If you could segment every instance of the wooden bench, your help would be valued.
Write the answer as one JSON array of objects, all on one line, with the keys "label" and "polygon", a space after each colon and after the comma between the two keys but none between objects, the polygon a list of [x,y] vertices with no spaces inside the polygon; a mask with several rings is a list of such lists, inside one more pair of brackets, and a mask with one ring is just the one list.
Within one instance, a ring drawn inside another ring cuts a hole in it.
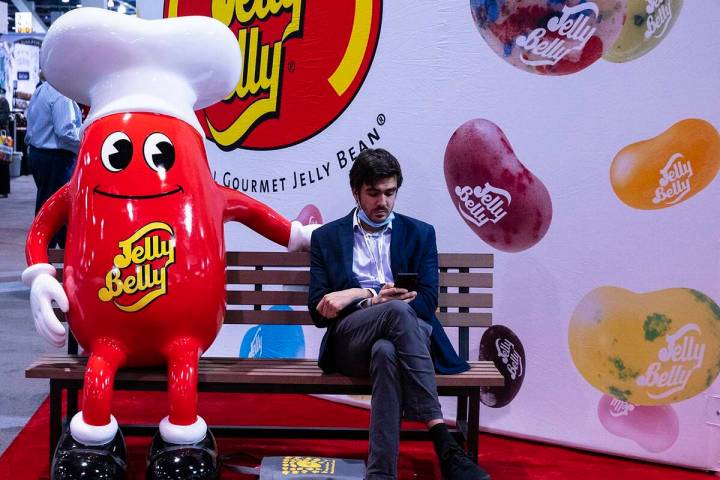
[{"label": "wooden bench", "polygon": [[[228,310],[225,317],[225,324],[279,324],[312,325],[308,310],[306,288],[309,282],[309,257],[308,253],[228,252],[227,257]],[[202,357],[199,368],[199,391],[249,393],[356,394],[370,394],[369,379],[322,373],[314,359],[274,359],[210,358]],[[489,254],[439,254],[440,285],[438,318],[444,326],[459,328],[459,354],[467,360],[469,355],[469,328],[474,327],[489,327],[491,323],[493,256]],[[26,370],[26,378],[46,378],[50,380],[50,452],[51,456],[62,429],[62,393],[66,392],[67,419],[78,410],[78,393],[82,386],[87,358],[78,355],[78,345],[70,334],[67,354],[51,354],[42,356]],[[473,361],[469,371],[455,375],[442,375],[437,377],[439,396],[458,396],[456,435],[465,441],[468,452],[477,460],[480,398],[480,386],[503,386],[503,377],[491,362]],[[215,436],[368,439],[368,429],[245,426],[211,426]],[[124,368],[117,373],[114,387],[119,390],[167,390],[166,370],[162,368]],[[158,425],[121,425],[124,435],[153,435]],[[430,439],[425,430],[403,430],[402,439]],[[62,250],[50,250],[50,260],[61,273],[63,256]],[[288,304],[296,311],[267,310],[263,307]],[[59,318],[64,319],[62,313],[56,309]]]}]

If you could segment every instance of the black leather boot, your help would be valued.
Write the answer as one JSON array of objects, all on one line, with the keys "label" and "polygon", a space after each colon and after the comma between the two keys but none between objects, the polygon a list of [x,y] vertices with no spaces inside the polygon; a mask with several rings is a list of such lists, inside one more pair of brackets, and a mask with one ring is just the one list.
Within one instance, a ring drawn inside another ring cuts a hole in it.
[{"label": "black leather boot", "polygon": [[110,480],[122,480],[126,478],[127,464],[127,456],[125,442],[120,429],[112,441],[107,444],[96,446],[88,446],[74,440],[66,426],[58,443],[51,466],[51,480],[83,480],[87,479]]},{"label": "black leather boot", "polygon": [[471,459],[455,440],[444,423],[440,423],[433,426],[430,430],[436,452],[439,458],[443,479],[448,480],[490,480],[490,475],[483,469],[476,464]]},{"label": "black leather boot", "polygon": [[181,445],[168,443],[163,440],[159,432],[154,437],[148,457],[147,480],[207,480],[219,478],[220,465],[216,441],[210,430],[208,429],[205,439],[194,444]]},{"label": "black leather boot", "polygon": [[490,475],[483,469],[473,462],[461,447],[456,444],[446,449],[440,457],[440,464],[443,478],[447,480],[491,480]]}]

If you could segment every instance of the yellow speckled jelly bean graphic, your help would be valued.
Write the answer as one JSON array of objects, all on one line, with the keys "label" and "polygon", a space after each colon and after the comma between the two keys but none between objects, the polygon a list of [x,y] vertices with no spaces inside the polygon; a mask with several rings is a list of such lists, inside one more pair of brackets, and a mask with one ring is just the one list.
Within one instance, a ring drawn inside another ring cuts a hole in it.
[{"label": "yellow speckled jelly bean graphic", "polygon": [[603,55],[604,59],[614,62],[626,62],[642,56],[657,46],[668,34],[678,17],[683,4],[683,0],[628,0],[627,8],[621,33],[615,42]]},{"label": "yellow speckled jelly bean graphic", "polygon": [[621,400],[637,405],[657,405],[675,403],[692,397],[706,390],[715,380],[720,370],[720,307],[710,298],[697,290],[677,288],[639,294],[620,288],[607,286],[594,289],[583,298],[574,311],[569,328],[569,344],[571,355],[577,369],[588,382],[601,391]]},{"label": "yellow speckled jelly bean graphic", "polygon": [[634,208],[648,210],[668,208],[683,202],[694,196],[712,182],[720,168],[720,136],[715,128],[705,120],[697,119],[687,119],[676,123],[658,136],[626,146],[615,157],[612,163],[610,174],[612,187],[621,201]]}]

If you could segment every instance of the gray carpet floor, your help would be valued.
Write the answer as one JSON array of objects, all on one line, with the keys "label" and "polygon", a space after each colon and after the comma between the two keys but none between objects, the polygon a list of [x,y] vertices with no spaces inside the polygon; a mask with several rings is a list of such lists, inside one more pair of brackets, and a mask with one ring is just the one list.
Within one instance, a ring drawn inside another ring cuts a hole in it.
[{"label": "gray carpet floor", "polygon": [[20,281],[20,274],[25,267],[24,246],[28,228],[33,219],[36,188],[31,176],[24,176],[11,179],[11,192],[8,198],[0,198],[0,454],[6,449],[30,417],[48,394],[48,382],[44,380],[32,380],[24,378],[24,369],[41,353],[56,350],[36,334],[30,313],[29,302],[29,292]]}]

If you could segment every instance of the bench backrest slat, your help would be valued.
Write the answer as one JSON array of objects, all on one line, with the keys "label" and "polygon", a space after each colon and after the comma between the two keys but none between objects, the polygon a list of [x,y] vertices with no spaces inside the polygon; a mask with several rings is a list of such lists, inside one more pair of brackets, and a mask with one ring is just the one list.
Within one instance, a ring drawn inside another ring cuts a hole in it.
[{"label": "bench backrest slat", "polygon": [[[227,262],[228,310],[225,317],[225,324],[284,324],[311,325],[312,321],[306,310],[307,300],[307,285],[309,281],[309,254],[305,252],[297,253],[275,252],[227,252]],[[492,314],[489,310],[494,305],[491,290],[493,283],[492,270],[494,263],[492,254],[443,253],[439,255],[440,284],[438,320],[446,327],[487,327],[492,325]],[[62,273],[63,250],[49,250],[50,261],[56,264]],[[295,311],[267,310],[271,306],[290,306]],[[64,319],[62,314],[57,310],[59,318]]]},{"label": "bench backrest slat", "polygon": [[[224,320],[224,324],[246,324],[255,325],[259,324],[278,325],[312,325],[311,317],[304,311],[282,311],[276,310],[272,311],[264,310],[227,310]],[[447,327],[488,327],[492,325],[492,314],[488,312],[461,313],[457,312],[437,312],[437,316],[441,324]],[[65,314],[59,309],[55,307],[54,312],[61,321],[65,321]]]},{"label": "bench backrest slat", "polygon": [[[232,270],[228,269],[226,273],[226,279],[228,284],[252,284],[275,285],[308,285],[310,278],[309,270]],[[493,286],[491,273],[454,273],[441,272],[439,277],[440,284],[450,287],[466,287],[489,288]]]},{"label": "bench backrest slat", "polygon": [[[307,306],[308,293],[305,291],[265,291],[231,291],[227,292],[228,305],[257,305],[270,306],[274,305]],[[492,308],[492,295],[487,293],[478,293],[473,295],[469,295],[460,293],[440,293],[438,298],[439,306],[444,307],[459,307]]]},{"label": "bench backrest slat", "polygon": [[[296,252],[292,253],[284,252],[227,252],[226,259],[228,267],[256,266],[273,267],[307,267],[309,264],[309,252]],[[448,253],[442,253],[438,255],[439,268],[493,268],[494,264],[494,258],[492,254]]]}]

